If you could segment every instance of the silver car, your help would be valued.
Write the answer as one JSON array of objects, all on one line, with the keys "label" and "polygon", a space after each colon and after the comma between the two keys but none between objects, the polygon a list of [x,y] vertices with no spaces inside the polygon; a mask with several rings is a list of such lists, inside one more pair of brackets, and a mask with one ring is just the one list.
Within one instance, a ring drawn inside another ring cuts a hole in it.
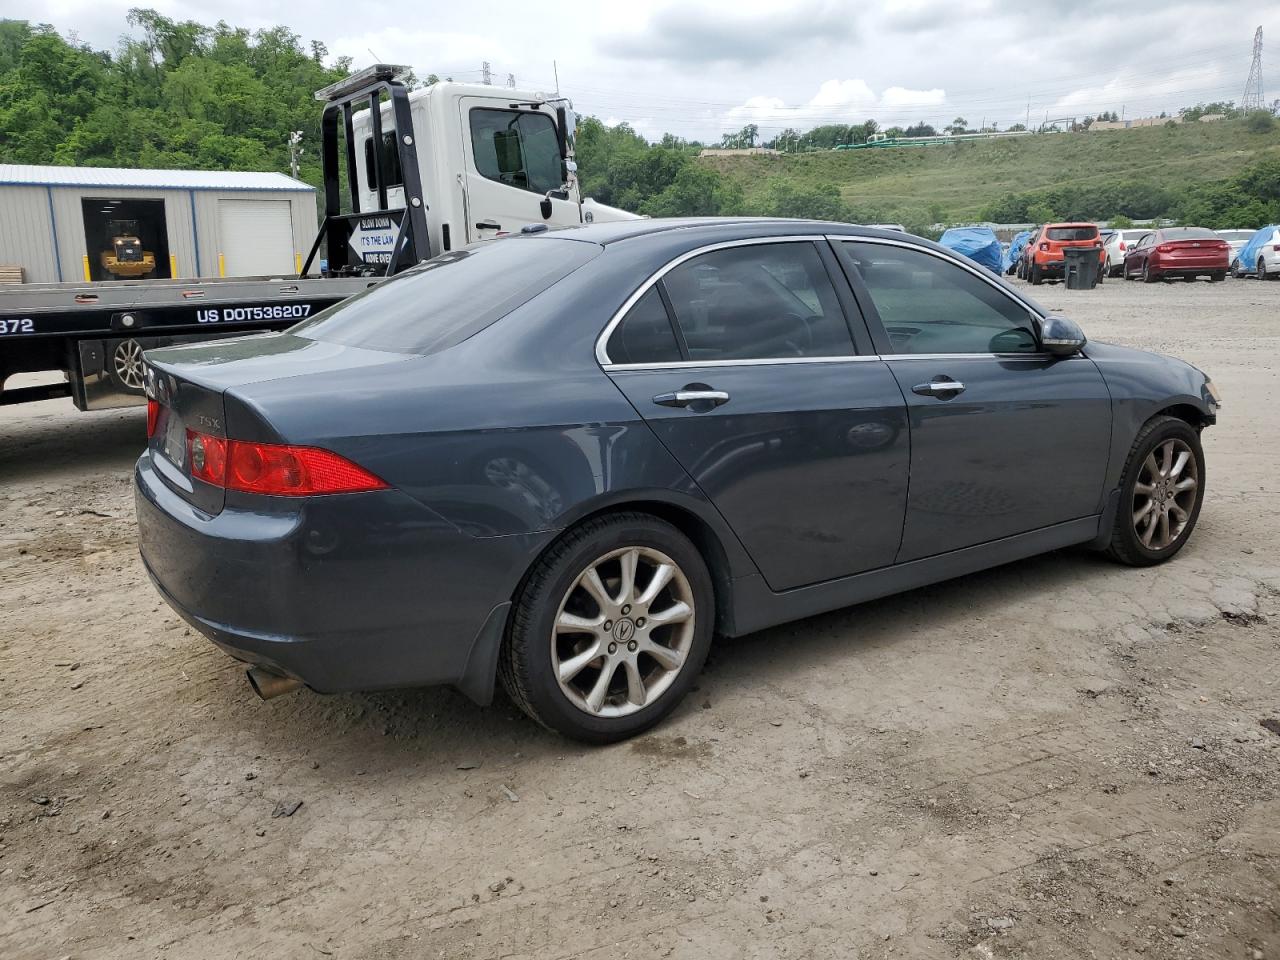
[{"label": "silver car", "polygon": [[1235,264],[1240,252],[1256,231],[1252,229],[1225,229],[1215,231],[1218,235],[1228,242],[1230,249],[1230,264]]}]

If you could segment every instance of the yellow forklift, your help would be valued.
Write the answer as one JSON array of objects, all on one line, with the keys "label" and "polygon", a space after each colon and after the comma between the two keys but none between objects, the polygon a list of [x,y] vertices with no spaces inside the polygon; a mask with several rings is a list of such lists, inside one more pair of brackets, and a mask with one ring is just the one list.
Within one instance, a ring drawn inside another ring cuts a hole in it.
[{"label": "yellow forklift", "polygon": [[110,247],[99,254],[101,266],[112,279],[133,279],[149,277],[155,272],[156,260],[153,252],[144,250],[138,235],[138,224],[136,220],[108,220],[108,235],[110,239]]}]

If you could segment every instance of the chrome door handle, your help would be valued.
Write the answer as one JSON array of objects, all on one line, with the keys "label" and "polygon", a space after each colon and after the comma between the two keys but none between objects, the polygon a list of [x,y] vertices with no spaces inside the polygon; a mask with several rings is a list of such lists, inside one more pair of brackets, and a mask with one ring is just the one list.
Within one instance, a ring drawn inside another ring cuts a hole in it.
[{"label": "chrome door handle", "polygon": [[965,390],[965,386],[961,381],[947,380],[935,380],[925,383],[918,384],[912,387],[912,392],[919,395],[948,397],[957,395]]},{"label": "chrome door handle", "polygon": [[718,406],[728,402],[731,396],[725,391],[705,389],[707,390],[680,390],[655,396],[652,400],[655,404],[672,407],[685,407],[694,403],[707,402],[714,406]]}]

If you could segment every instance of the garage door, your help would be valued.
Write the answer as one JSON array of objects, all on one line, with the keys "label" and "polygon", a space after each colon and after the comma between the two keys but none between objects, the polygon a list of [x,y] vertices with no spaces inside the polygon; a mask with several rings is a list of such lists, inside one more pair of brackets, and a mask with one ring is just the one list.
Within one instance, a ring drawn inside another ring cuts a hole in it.
[{"label": "garage door", "polygon": [[225,276],[283,276],[296,274],[294,239],[289,200],[235,200],[225,199],[218,202],[219,242]]}]

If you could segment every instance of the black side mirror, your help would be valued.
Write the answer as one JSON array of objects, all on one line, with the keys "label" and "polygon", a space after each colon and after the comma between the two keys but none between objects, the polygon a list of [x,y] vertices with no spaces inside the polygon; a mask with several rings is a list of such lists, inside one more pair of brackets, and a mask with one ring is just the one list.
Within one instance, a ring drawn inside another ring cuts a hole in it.
[{"label": "black side mirror", "polygon": [[554,210],[552,201],[549,196],[544,196],[540,203],[540,210],[541,214],[544,219],[550,219]]},{"label": "black side mirror", "polygon": [[1050,315],[1039,322],[1040,345],[1043,350],[1057,357],[1068,357],[1079,353],[1087,343],[1087,339],[1082,329],[1073,321],[1065,317]]}]

